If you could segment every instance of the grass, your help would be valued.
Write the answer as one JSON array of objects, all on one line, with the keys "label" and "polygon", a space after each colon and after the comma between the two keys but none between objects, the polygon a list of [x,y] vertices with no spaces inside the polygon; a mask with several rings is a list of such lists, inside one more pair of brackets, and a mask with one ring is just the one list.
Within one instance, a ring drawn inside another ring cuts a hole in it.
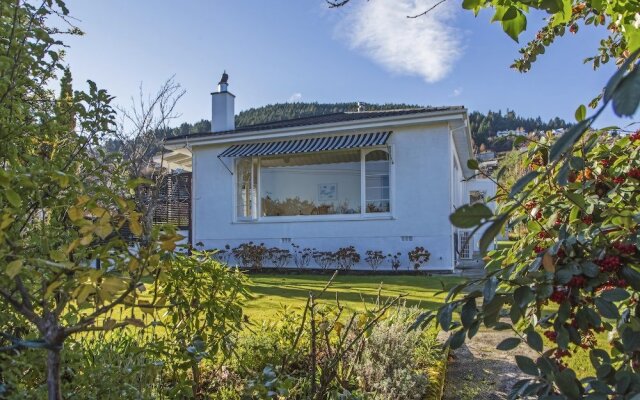
[{"label": "grass", "polygon": [[[435,275],[430,276],[424,275],[338,275],[319,302],[335,302],[337,297],[341,304],[349,310],[360,310],[365,308],[364,302],[371,304],[376,298],[379,292],[383,298],[390,298],[403,294],[408,306],[416,305],[423,309],[434,310],[441,305],[449,288],[464,281],[464,278]],[[319,293],[329,280],[331,275],[311,274],[255,274],[250,276],[251,281],[250,290],[254,298],[248,301],[244,311],[252,321],[271,320],[276,319],[278,314],[285,306],[294,311],[299,311],[303,310],[310,292]]]},{"label": "grass", "polygon": [[[370,306],[375,300],[379,291],[383,298],[390,298],[402,294],[406,295],[404,298],[409,306],[414,305],[426,310],[435,310],[442,304],[449,288],[464,281],[466,278],[436,275],[431,276],[389,275],[338,275],[319,303],[335,302],[337,296],[341,304],[350,310],[362,310],[367,302]],[[258,322],[265,320],[274,321],[287,306],[289,312],[302,312],[310,292],[319,293],[329,280],[331,275],[311,274],[254,274],[250,276],[251,281],[250,288],[253,298],[246,303],[245,312],[251,321]],[[567,361],[580,377],[594,374],[587,350],[578,349]],[[596,338],[601,345],[606,343],[606,334],[601,334]],[[545,337],[545,348],[554,347]]]}]

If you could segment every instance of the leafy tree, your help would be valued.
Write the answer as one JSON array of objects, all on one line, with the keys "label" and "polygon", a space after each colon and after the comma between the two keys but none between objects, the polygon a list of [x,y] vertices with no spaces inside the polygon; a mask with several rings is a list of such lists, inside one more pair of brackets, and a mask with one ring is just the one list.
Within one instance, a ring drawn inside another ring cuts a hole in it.
[{"label": "leafy tree", "polygon": [[[61,33],[78,33],[75,28],[62,32],[50,22],[52,16],[66,17],[68,11],[61,0],[36,5],[27,1],[0,1],[0,55],[0,187],[0,313],[14,319],[22,328],[2,332],[3,350],[17,352],[37,349],[46,351],[47,385],[49,399],[60,399],[61,350],[68,337],[83,332],[115,329],[129,324],[142,325],[134,318],[118,321],[102,317],[117,306],[132,308],[138,306],[138,291],[147,282],[152,282],[162,264],[164,254],[173,249],[178,238],[173,232],[155,229],[146,245],[132,248],[121,233],[125,225],[137,236],[144,234],[136,204],[128,197],[140,182],[127,182],[119,155],[105,153],[100,148],[100,140],[111,131],[114,119],[110,96],[90,81],[88,92],[72,92],[70,73],[64,73],[61,63],[61,43],[57,38]],[[63,72],[62,89],[58,100],[49,87],[58,72]]]}]

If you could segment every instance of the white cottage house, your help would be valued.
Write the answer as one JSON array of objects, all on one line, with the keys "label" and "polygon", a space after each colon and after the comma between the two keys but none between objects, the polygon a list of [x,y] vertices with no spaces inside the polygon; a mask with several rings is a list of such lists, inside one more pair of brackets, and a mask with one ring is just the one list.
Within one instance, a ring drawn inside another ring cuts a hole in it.
[{"label": "white cottage house", "polygon": [[[212,132],[169,138],[164,146],[172,152],[164,157],[169,166],[192,172],[191,242],[203,244],[208,250],[250,242],[291,249],[291,244],[327,251],[353,245],[363,257],[367,250],[379,250],[387,254],[402,253],[403,270],[408,268],[407,252],[420,245],[431,253],[431,259],[421,270],[453,270],[461,258],[472,258],[475,252],[473,242],[467,247],[460,246],[465,233],[458,232],[449,222],[449,214],[459,206],[495,194],[495,189],[490,181],[471,179],[473,172],[466,167],[473,154],[467,112],[464,107],[435,107],[381,111],[346,112],[280,121],[236,128],[234,120],[234,95],[229,91],[226,73],[212,96]],[[370,269],[364,261],[355,268]],[[379,269],[391,268],[388,263]]]}]

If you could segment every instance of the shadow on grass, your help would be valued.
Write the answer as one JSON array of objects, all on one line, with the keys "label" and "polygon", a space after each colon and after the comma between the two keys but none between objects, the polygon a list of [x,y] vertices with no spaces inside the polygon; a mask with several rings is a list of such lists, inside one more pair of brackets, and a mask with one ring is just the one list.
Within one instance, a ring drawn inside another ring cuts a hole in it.
[{"label": "shadow on grass", "polygon": [[[259,301],[271,298],[277,302],[278,297],[283,305],[298,305],[293,303],[299,303],[303,306],[310,292],[310,288],[295,287],[289,286],[281,287],[262,285],[254,285],[251,289],[251,293],[254,301]],[[377,299],[377,290],[373,289],[356,289],[353,291],[348,291],[336,290],[336,288],[329,288],[321,299],[321,302],[330,302],[335,301],[336,292],[340,303],[362,303],[363,301],[370,305]],[[421,298],[401,290],[385,290],[384,286],[380,296],[384,299],[393,298],[400,294],[407,294],[404,300],[408,306],[418,306],[422,308],[433,310],[437,308],[442,304],[442,300],[438,300],[434,298],[432,292],[430,298]],[[321,288],[312,291],[317,293]]]}]

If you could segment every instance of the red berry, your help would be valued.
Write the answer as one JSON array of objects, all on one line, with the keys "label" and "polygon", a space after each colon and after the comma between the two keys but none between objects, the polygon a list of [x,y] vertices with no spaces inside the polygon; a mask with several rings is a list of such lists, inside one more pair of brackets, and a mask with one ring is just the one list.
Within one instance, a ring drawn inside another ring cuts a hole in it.
[{"label": "red berry", "polygon": [[614,272],[618,271],[621,266],[621,262],[619,257],[615,255],[610,255],[612,256],[607,256],[600,260],[596,260],[596,264],[600,266],[601,272]]},{"label": "red berry", "polygon": [[583,223],[585,223],[587,225],[591,225],[593,223],[593,219],[592,215],[586,215],[581,219]]},{"label": "red berry", "polygon": [[552,301],[559,304],[564,302],[567,298],[567,294],[566,290],[555,288],[550,297],[548,298]]},{"label": "red berry", "polygon": [[586,283],[586,279],[585,277],[581,275],[576,275],[578,276],[573,276],[567,285],[570,287],[580,288],[584,287]]},{"label": "red berry", "polygon": [[627,173],[628,177],[640,180],[640,168],[633,168]]},{"label": "red berry", "polygon": [[613,244],[613,247],[621,253],[627,255],[631,255],[635,254],[637,249],[635,245],[631,243],[623,243],[618,241]]},{"label": "red berry", "polygon": [[546,248],[542,246],[538,245],[537,244],[534,248],[534,252],[537,254],[540,254],[546,251]]},{"label": "red berry", "polygon": [[557,338],[557,332],[548,330],[549,331],[545,331],[544,334],[550,341],[555,342],[556,342]]},{"label": "red berry", "polygon": [[625,177],[623,176],[618,176],[613,179],[613,182],[616,184],[623,184],[625,181]]}]

